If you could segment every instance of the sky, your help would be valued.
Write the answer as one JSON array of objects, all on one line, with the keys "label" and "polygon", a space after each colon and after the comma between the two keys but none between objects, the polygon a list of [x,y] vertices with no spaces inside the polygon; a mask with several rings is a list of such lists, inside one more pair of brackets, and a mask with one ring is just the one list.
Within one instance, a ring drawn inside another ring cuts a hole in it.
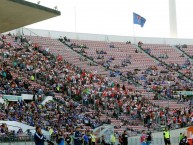
[{"label": "sky", "polygon": [[[48,7],[53,8],[57,6],[59,11],[61,11],[61,16],[33,24],[26,27],[30,28],[61,31],[85,33],[102,34],[114,35],[129,36],[154,37],[168,38],[170,33],[169,32],[169,0],[40,0],[40,6],[41,5]],[[177,19],[178,37],[181,38],[193,38],[193,11],[192,6],[193,4],[193,0],[176,0]],[[146,22],[143,28],[138,25],[133,25],[133,12],[141,15],[142,17],[146,18]],[[26,0],[35,3],[39,0]]]}]

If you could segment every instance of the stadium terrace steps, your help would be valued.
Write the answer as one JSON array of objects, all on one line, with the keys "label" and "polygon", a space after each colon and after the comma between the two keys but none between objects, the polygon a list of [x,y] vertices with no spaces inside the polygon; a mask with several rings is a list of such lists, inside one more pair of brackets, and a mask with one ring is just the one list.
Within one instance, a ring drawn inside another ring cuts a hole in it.
[{"label": "stadium terrace steps", "polygon": [[[165,63],[161,63],[166,67],[167,70],[172,71],[180,75],[181,75],[187,80],[191,82],[193,82],[193,77],[187,77],[184,72],[186,70],[181,69],[177,70],[172,68],[171,65],[177,64],[178,65],[183,66],[187,60],[187,57],[182,57],[183,53],[175,48],[169,45],[159,44],[142,44],[141,48],[140,46],[139,48],[145,52],[147,54],[153,58],[158,60],[160,63],[163,62]],[[160,57],[164,57],[163,56],[168,58],[162,58]],[[149,49],[149,52],[146,51]],[[137,45],[136,47],[138,47]]]},{"label": "stadium terrace steps", "polygon": [[30,39],[32,42],[37,43],[41,46],[47,48],[45,47],[49,48],[49,51],[54,54],[57,55],[62,55],[64,59],[68,62],[73,64],[79,67],[88,71],[93,71],[97,70],[99,72],[103,75],[107,75],[108,73],[108,72],[101,68],[97,66],[90,66],[88,65],[89,61],[80,61],[80,55],[76,53],[63,44],[57,40],[52,39],[50,38],[34,36],[26,36],[26,38]]},{"label": "stadium terrace steps", "polygon": [[[84,44],[89,48],[84,50],[87,52],[84,55],[86,55],[86,58],[89,58],[90,60],[90,57],[95,58],[93,61],[94,62],[98,63],[100,65],[101,60],[98,60],[96,57],[97,57],[96,50],[100,50],[99,51],[104,49],[105,51],[109,49],[109,53],[108,51],[107,56],[110,52],[112,54],[108,56],[112,56],[117,58],[111,62],[114,63],[116,60],[120,64],[121,61],[131,55],[134,51],[134,49],[133,48],[132,53],[127,54],[126,51],[130,50],[126,48],[122,55],[125,55],[125,57],[122,56],[118,58],[117,57],[118,56],[120,51],[119,47],[113,48],[109,48],[109,43],[100,41],[96,41],[78,40],[72,40],[69,42],[65,42],[68,46],[74,43],[77,45],[81,45]],[[140,66],[137,66],[142,64],[142,67],[140,68],[144,68],[146,66],[142,63],[135,62],[137,63],[132,66],[125,68],[118,69],[124,74],[121,76],[124,76],[128,70],[132,70],[131,71],[139,67]],[[140,84],[135,82],[136,81],[130,80],[128,81],[130,81],[136,86],[134,87],[130,86],[130,88],[133,88],[138,90],[142,90],[144,93],[145,91],[142,86],[138,86],[142,84]],[[122,84],[122,82],[118,76],[114,77],[110,77],[111,80],[117,79],[116,83],[117,82],[120,82],[118,83]],[[75,47],[74,46],[72,50],[76,51],[76,52],[81,50],[81,48]],[[108,70],[110,71],[115,70],[113,67],[110,67]],[[126,44],[122,43],[114,42],[120,45],[124,45]],[[93,49],[93,46],[97,47],[97,49]],[[92,56],[92,55],[89,54],[94,54],[95,57]],[[141,56],[137,57],[140,59],[141,59]],[[142,60],[140,60],[140,62],[144,61],[144,59]],[[152,65],[152,62],[150,62],[150,65]],[[127,84],[125,83],[123,84],[127,86]],[[151,92],[148,94],[152,95]],[[106,55],[105,58],[108,58]],[[148,61],[145,62],[148,64]],[[96,43],[98,44],[95,44]],[[84,57],[83,55],[82,56]]]},{"label": "stadium terrace steps", "polygon": [[179,50],[183,50],[181,51],[185,52],[191,56],[193,56],[193,45],[187,45],[187,48],[183,48]]},{"label": "stadium terrace steps", "polygon": [[150,54],[158,58],[161,56],[159,55],[165,54],[163,55],[167,55],[168,59],[166,59],[162,60],[168,64],[175,63],[182,64],[184,63],[186,59],[185,57],[181,57],[182,53],[182,52],[179,51],[173,47],[169,45],[159,44],[161,45],[155,44],[142,44],[142,48],[145,49],[150,49]]},{"label": "stadium terrace steps", "polygon": [[[161,61],[156,59],[155,59],[143,52],[138,46],[130,44],[126,44],[121,42],[106,42],[100,41],[80,40],[75,40],[71,39],[70,42],[65,42],[68,44],[72,44],[74,43],[80,46],[81,45],[85,44],[89,49],[84,49],[84,52],[85,50],[87,56],[92,57],[95,61],[99,63],[100,61],[102,61],[97,59],[98,53],[97,55],[96,51],[100,51],[102,50],[108,53],[104,55],[104,59],[107,59],[112,56],[116,59],[112,61],[111,66],[111,67],[116,64],[116,65],[120,65],[122,60],[126,59],[130,54],[133,58],[131,59],[131,63],[134,65],[128,65],[130,66],[124,68],[120,68],[119,70],[124,73],[128,71],[128,70],[132,71],[137,68],[138,69],[145,69],[150,66],[157,66],[158,69],[160,71],[166,71],[168,70],[167,66],[159,66],[156,65]],[[146,47],[144,48],[150,48],[150,49],[154,55],[158,58],[160,54],[164,53],[168,54],[169,58],[167,61],[168,64],[175,62],[179,62],[177,63],[183,64],[186,59],[184,58],[179,58],[182,53],[176,50],[172,46],[168,45],[160,44],[145,44],[141,45]],[[174,80],[179,80],[178,77],[178,72],[170,72],[169,70],[170,75],[171,75],[176,79]],[[81,51],[81,48],[76,47],[72,48],[77,51]],[[109,47],[110,45],[114,45],[114,49]],[[144,84],[143,80],[140,83]],[[168,83],[163,85],[168,86]],[[137,49],[138,53],[135,52]],[[149,92],[146,94],[150,94]],[[139,76],[141,75],[140,73]]]},{"label": "stadium terrace steps", "polygon": [[[77,50],[82,50],[79,48],[75,48],[71,49],[72,50],[78,54],[82,56],[81,57],[88,59],[93,62],[99,65],[97,66],[102,68],[109,71],[107,71],[108,73],[108,74],[105,75],[108,76],[109,76],[109,73],[109,72],[113,70],[111,69],[109,69],[105,68],[99,64],[98,60],[91,60],[89,56],[87,54],[86,57],[83,55],[77,52]],[[121,81],[120,76],[116,76],[118,77],[110,77],[109,79],[122,85],[124,84],[125,86],[133,89],[135,89],[137,88],[133,85],[128,85],[128,84]],[[71,43],[66,44],[68,45],[65,44],[66,47],[67,45],[70,49],[69,45]],[[102,72],[98,72],[99,74]],[[133,83],[135,83],[134,81]]]},{"label": "stadium terrace steps", "polygon": [[[129,71],[133,71],[136,69],[140,69],[140,73],[141,72],[151,66],[153,66],[157,65],[158,61],[153,59],[149,56],[144,53],[140,52],[138,53],[134,52],[137,50],[139,51],[140,49],[134,45],[130,44],[126,44],[121,42],[111,42],[111,43],[100,41],[79,40],[73,40],[73,39],[69,41],[71,42],[64,42],[67,43],[69,45],[74,43],[79,46],[84,44],[85,45],[89,48],[83,50],[87,53],[84,54],[89,57],[93,57],[94,61],[98,63],[102,62],[101,61],[101,59],[97,59],[98,53],[97,55],[96,51],[100,51],[102,50],[108,53],[104,55],[104,60],[108,59],[108,58],[113,56],[115,59],[109,64],[111,64],[110,68],[113,69],[113,66],[116,65],[120,65],[123,60],[130,56],[132,56],[131,62],[128,66],[120,68],[119,69],[123,74],[127,74],[125,73]],[[153,99],[154,92],[146,92],[142,86],[141,90],[146,93],[145,97],[151,99]],[[73,50],[79,51],[82,49],[78,47],[73,47]],[[166,70],[161,66],[159,66],[160,71],[161,70]],[[110,48],[109,44],[114,45],[114,48]]]},{"label": "stadium terrace steps", "polygon": [[180,58],[184,53],[184,56],[183,57],[187,59],[188,57],[189,59],[189,57],[186,52],[180,49],[173,45],[169,45],[174,49],[176,50],[181,54]]},{"label": "stadium terrace steps", "polygon": [[[115,58],[116,59],[112,61],[110,68],[113,68],[114,65],[119,65],[121,64],[121,60],[123,60],[130,56],[132,56],[131,63],[128,67],[122,68],[122,71],[125,72],[129,70],[132,70],[136,68],[140,69],[144,69],[149,67],[150,66],[156,65],[156,61],[153,60],[146,55],[142,53],[135,53],[136,47],[130,44],[128,44],[117,42],[112,42],[110,44],[108,42],[93,41],[75,40],[70,40],[72,41],[68,44],[73,43],[77,43],[75,44],[79,45],[85,44],[89,49],[85,49],[87,56],[89,56],[93,57],[95,61],[99,61],[97,58],[98,54],[95,52],[103,50],[107,52],[107,54],[103,56],[106,58],[112,57],[111,56]],[[109,48],[109,45],[111,44],[112,46],[113,44],[115,48]],[[74,48],[77,49],[81,49],[79,48]]]},{"label": "stadium terrace steps", "polygon": [[179,103],[175,101],[171,100],[150,100],[153,104],[164,107],[168,107],[168,105],[170,109],[180,109],[185,108],[190,104],[187,102],[183,102]]}]

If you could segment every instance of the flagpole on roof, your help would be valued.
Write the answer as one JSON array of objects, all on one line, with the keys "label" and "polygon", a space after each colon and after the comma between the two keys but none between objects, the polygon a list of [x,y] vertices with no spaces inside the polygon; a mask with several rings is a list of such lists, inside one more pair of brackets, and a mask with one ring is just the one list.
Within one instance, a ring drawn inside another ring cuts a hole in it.
[{"label": "flagpole on roof", "polygon": [[76,3],[74,6],[74,29],[76,36],[76,40],[77,38],[77,30],[76,17]]},{"label": "flagpole on roof", "polygon": [[135,31],[134,22],[133,25],[133,43],[136,44],[136,37],[135,39],[136,35],[135,37]]},{"label": "flagpole on roof", "polygon": [[77,28],[77,13],[76,0],[74,0],[74,29],[76,37],[76,39],[78,39]]}]

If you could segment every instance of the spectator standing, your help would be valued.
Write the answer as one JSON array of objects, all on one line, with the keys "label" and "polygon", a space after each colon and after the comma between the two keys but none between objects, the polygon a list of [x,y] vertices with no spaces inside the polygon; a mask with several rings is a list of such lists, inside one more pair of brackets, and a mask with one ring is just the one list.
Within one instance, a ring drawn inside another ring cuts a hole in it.
[{"label": "spectator standing", "polygon": [[142,134],[140,138],[141,145],[146,145],[146,135],[144,130],[143,129]]},{"label": "spectator standing", "polygon": [[123,145],[123,142],[122,137],[123,136],[119,135],[119,145]]},{"label": "spectator standing", "polygon": [[42,133],[41,129],[38,125],[36,128],[36,133],[35,131],[34,137],[35,145],[44,145],[44,143],[46,140],[46,139]]},{"label": "spectator standing", "polygon": [[152,141],[152,137],[151,132],[148,132],[146,136],[146,142],[147,140],[146,145],[150,145]]},{"label": "spectator standing", "polygon": [[82,133],[80,131],[80,127],[76,127],[76,130],[74,134],[74,145],[82,145]]},{"label": "spectator standing", "polygon": [[61,132],[59,131],[56,137],[56,141],[58,145],[65,145],[65,142],[64,137],[63,137]]},{"label": "spectator standing", "polygon": [[101,145],[107,145],[106,141],[104,136],[102,136],[102,138]]},{"label": "spectator standing", "polygon": [[68,145],[70,145],[71,141],[71,138],[68,134],[65,139],[65,140],[67,144]]},{"label": "spectator standing", "polygon": [[128,145],[128,136],[126,131],[126,129],[122,135],[122,144],[124,145]]},{"label": "spectator standing", "polygon": [[184,136],[180,142],[180,144],[178,145],[190,145],[186,136]]},{"label": "spectator standing", "polygon": [[86,132],[85,135],[83,137],[84,141],[84,145],[88,145],[89,143],[89,138]]}]

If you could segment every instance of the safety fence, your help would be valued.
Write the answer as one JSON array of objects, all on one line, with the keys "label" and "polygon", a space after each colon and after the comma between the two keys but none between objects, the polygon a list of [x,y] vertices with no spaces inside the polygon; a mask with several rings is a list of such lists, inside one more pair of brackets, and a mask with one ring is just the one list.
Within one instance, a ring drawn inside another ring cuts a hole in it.
[{"label": "safety fence", "polygon": [[[33,137],[34,136],[15,136],[1,135],[0,138],[0,145],[35,145],[35,143]],[[136,137],[134,138],[132,137],[128,139],[128,145],[141,145],[140,141],[140,137]],[[153,138],[151,143],[149,144],[152,145],[165,145],[164,140],[161,136],[160,138]],[[172,137],[170,140],[172,145],[179,145],[179,139],[176,137]],[[50,139],[56,144],[54,140],[56,139],[52,138]],[[45,141],[45,145],[48,145],[47,141],[46,143]],[[115,143],[118,144],[118,143],[119,142]]]},{"label": "safety fence", "polygon": [[[159,137],[161,138],[153,138],[151,142],[150,141],[150,145],[165,145],[163,137]],[[141,145],[140,141],[140,137],[136,137],[134,138],[132,137],[128,139],[128,145]],[[179,138],[177,137],[172,137],[171,139],[170,137],[171,144],[174,145],[179,145]]]},{"label": "safety fence", "polygon": [[[35,145],[34,138],[33,136],[27,135],[0,135],[0,145]],[[46,143],[45,141],[45,145],[48,145],[47,141]],[[51,137],[47,137],[49,140],[50,138]],[[55,139],[50,139],[52,140],[53,140]]]}]

